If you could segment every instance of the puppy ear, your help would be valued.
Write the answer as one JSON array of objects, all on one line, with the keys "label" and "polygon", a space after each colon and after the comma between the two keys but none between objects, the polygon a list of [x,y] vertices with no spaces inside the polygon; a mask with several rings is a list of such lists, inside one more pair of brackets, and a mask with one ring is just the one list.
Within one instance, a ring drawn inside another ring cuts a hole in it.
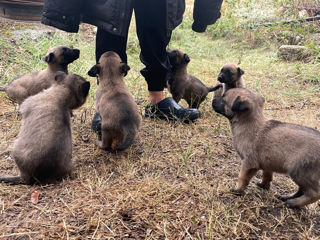
[{"label": "puppy ear", "polygon": [[67,74],[65,72],[61,71],[57,71],[55,74],[55,78],[54,78],[57,83],[58,81],[58,83],[63,81],[65,77]]},{"label": "puppy ear", "polygon": [[49,63],[53,60],[54,56],[54,53],[49,53],[51,54],[46,55],[44,59],[45,62]]},{"label": "puppy ear", "polygon": [[239,67],[237,69],[239,75],[242,76],[245,72]]},{"label": "puppy ear", "polygon": [[185,53],[183,57],[185,62],[188,63],[190,62],[190,60],[189,56],[186,54]]},{"label": "puppy ear", "polygon": [[248,103],[248,101],[241,101],[240,96],[239,95],[234,102],[231,109],[234,112],[243,112],[249,110]]},{"label": "puppy ear", "polygon": [[100,67],[98,65],[94,65],[88,72],[88,75],[92,77],[96,77],[100,72]]},{"label": "puppy ear", "polygon": [[90,87],[90,82],[87,81],[81,85],[81,90],[84,97],[87,97]]},{"label": "puppy ear", "polygon": [[124,75],[125,77],[130,69],[130,67],[125,63],[123,63],[121,67],[121,71]]}]

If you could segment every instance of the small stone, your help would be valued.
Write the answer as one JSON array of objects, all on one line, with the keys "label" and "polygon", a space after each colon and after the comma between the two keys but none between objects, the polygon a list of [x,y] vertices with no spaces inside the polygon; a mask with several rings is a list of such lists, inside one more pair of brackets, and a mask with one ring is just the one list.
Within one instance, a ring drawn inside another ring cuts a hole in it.
[{"label": "small stone", "polygon": [[308,14],[307,10],[303,9],[304,10],[299,11],[298,15],[300,19],[301,18],[305,18],[308,17]]},{"label": "small stone", "polygon": [[85,135],[81,136],[83,142],[89,142],[89,136],[88,135]]},{"label": "small stone", "polygon": [[310,61],[311,54],[310,50],[306,47],[305,46],[291,45],[283,45],[279,48],[278,53],[278,57],[279,57],[284,60],[289,61]]}]

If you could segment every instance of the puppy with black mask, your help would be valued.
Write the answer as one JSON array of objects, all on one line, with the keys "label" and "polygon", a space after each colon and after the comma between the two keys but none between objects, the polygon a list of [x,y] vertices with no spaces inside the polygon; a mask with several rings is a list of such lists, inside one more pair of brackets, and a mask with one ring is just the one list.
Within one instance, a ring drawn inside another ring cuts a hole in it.
[{"label": "puppy with black mask", "polygon": [[83,78],[75,74],[66,74],[63,72],[57,72],[55,77],[53,78],[54,82],[49,88],[37,94],[26,99],[21,105],[19,110],[22,117],[22,124],[18,136],[13,145],[13,149],[11,155],[15,161],[20,171],[20,176],[0,177],[0,181],[13,184],[51,183],[56,181],[70,174],[73,168],[72,159],[72,142],[70,120],[70,112],[84,104],[90,88],[90,83]]},{"label": "puppy with black mask", "polygon": [[221,88],[214,92],[214,98],[222,97],[225,92],[230,89],[235,88],[243,88],[245,87],[244,82],[242,76],[244,72],[239,66],[233,63],[226,63],[222,68],[218,76],[218,82],[216,86],[221,86]]},{"label": "puppy with black mask", "polygon": [[169,79],[167,83],[168,89],[172,95],[173,99],[178,103],[182,99],[186,100],[190,108],[199,108],[200,104],[204,101],[209,92],[215,91],[221,87],[220,84],[212,88],[207,87],[197,78],[189,74],[188,75],[187,67],[190,60],[188,55],[179,50],[174,50],[168,53],[170,62],[172,66],[172,75]]},{"label": "puppy with black mask", "polygon": [[127,64],[123,63],[121,59],[117,53],[110,51],[104,53],[100,58],[98,63],[89,70],[88,75],[92,77],[97,77],[99,84],[96,93],[96,112],[100,114],[101,118],[101,138],[97,142],[97,146],[102,149],[112,151],[119,151],[124,150],[131,145],[139,129],[141,121],[141,117],[139,113],[138,107],[124,81],[124,76],[126,76],[130,68]]},{"label": "puppy with black mask", "polygon": [[282,122],[275,120],[269,120],[264,117],[263,112],[264,98],[257,94],[245,88],[234,88],[227,91],[222,97],[213,99],[212,106],[215,111],[229,119],[232,132],[233,144],[241,160],[241,166],[236,188],[232,190],[233,193],[239,195],[243,193],[252,178],[259,170],[263,170],[262,181],[256,185],[264,189],[269,189],[274,172],[289,175],[292,179],[299,187],[297,192],[290,196],[281,196],[277,198],[284,201],[286,206],[292,208],[301,207],[314,202],[320,199],[320,132],[315,129],[297,124]]},{"label": "puppy with black mask", "polygon": [[43,90],[48,88],[55,82],[54,78],[56,71],[62,71],[68,74],[68,65],[74,61],[79,58],[80,50],[76,49],[72,49],[64,46],[56,46],[48,50],[48,51],[43,60],[47,63],[47,68],[43,70],[23,75],[14,79],[7,86],[0,87],[0,91],[4,91],[8,96],[11,99],[19,104],[20,104],[28,97],[37,94]]}]

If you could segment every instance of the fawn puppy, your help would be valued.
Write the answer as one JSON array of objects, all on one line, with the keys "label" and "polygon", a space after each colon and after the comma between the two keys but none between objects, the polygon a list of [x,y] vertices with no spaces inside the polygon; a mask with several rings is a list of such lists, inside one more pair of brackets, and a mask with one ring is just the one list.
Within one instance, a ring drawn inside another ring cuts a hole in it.
[{"label": "fawn puppy", "polygon": [[141,117],[139,113],[138,107],[124,81],[124,77],[130,68],[127,64],[123,63],[121,59],[117,53],[111,51],[103,53],[98,63],[89,70],[88,75],[93,77],[97,76],[99,85],[98,86],[96,94],[96,111],[101,115],[101,131],[102,133],[101,140],[96,141],[99,148],[111,151],[120,151],[129,147],[132,143],[140,126],[141,121]]},{"label": "fawn puppy", "polygon": [[244,82],[242,76],[244,72],[240,67],[233,63],[226,63],[222,68],[218,76],[218,81],[217,86],[221,85],[221,88],[214,92],[214,98],[222,97],[224,93],[228,90],[232,88],[243,88],[245,87]]},{"label": "fawn puppy", "polygon": [[90,87],[90,83],[80,76],[73,74],[66,74],[63,72],[57,72],[51,87],[37,94],[26,99],[20,106],[20,112],[22,116],[22,125],[17,139],[15,140],[11,154],[17,165],[20,171],[20,177],[1,177],[0,180],[7,183],[17,184],[22,183],[26,184],[54,182],[71,173],[72,169],[72,143],[70,123],[70,112],[84,104]]},{"label": "fawn puppy", "polygon": [[48,50],[44,60],[47,64],[47,68],[43,70],[23,75],[14,79],[7,86],[0,87],[0,91],[4,91],[12,100],[20,104],[28,97],[36,94],[40,92],[45,89],[49,88],[54,81],[54,76],[57,71],[62,71],[68,74],[68,64],[79,58],[80,50],[76,49],[72,49],[64,46],[56,46]]},{"label": "fawn puppy", "polygon": [[221,87],[220,84],[212,88],[207,87],[197,78],[187,73],[187,69],[188,63],[191,61],[188,55],[179,50],[174,50],[168,53],[169,59],[172,66],[172,70],[173,72],[171,78],[168,80],[167,85],[168,89],[172,95],[173,99],[178,103],[182,99],[186,100],[190,108],[199,108],[200,104],[204,101],[209,92],[215,91]]},{"label": "fawn puppy", "polygon": [[234,88],[227,91],[223,97],[213,99],[212,104],[213,109],[229,119],[232,131],[234,146],[242,161],[236,189],[232,191],[237,194],[241,194],[245,189],[258,170],[263,170],[262,182],[257,185],[265,189],[269,189],[272,178],[273,172],[288,174],[299,187],[298,191],[294,195],[279,197],[289,208],[301,207],[314,202],[320,198],[320,132],[312,128],[306,127],[301,125],[265,119],[263,112],[264,99],[259,95],[245,88]]}]

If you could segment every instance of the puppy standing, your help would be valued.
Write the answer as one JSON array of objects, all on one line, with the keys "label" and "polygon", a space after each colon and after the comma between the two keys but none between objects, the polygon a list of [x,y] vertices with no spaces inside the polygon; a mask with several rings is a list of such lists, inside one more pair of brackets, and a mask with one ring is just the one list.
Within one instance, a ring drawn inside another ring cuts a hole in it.
[{"label": "puppy standing", "polygon": [[190,108],[199,108],[200,104],[204,101],[209,92],[215,91],[221,87],[218,86],[211,88],[206,87],[201,81],[187,72],[187,66],[190,61],[190,59],[188,55],[179,50],[175,50],[170,52],[169,53],[169,59],[171,64],[173,68],[173,72],[172,76],[167,83],[168,89],[172,95],[173,99],[178,103],[182,99],[186,100]]},{"label": "puppy standing", "polygon": [[54,79],[55,83],[49,88],[40,93],[26,99],[22,104],[20,108],[20,112],[22,116],[22,125],[17,139],[14,143],[13,150],[11,154],[19,168],[20,172],[20,177],[2,177],[0,180],[9,183],[19,183],[32,184],[36,182],[44,183],[53,181],[69,174],[72,170],[72,164],[71,160],[72,154],[72,142],[70,124],[70,111],[79,107],[85,102],[90,87],[90,83],[80,76],[73,74],[68,75],[62,72],[58,72]]},{"label": "puppy standing", "polygon": [[45,89],[49,88],[54,81],[54,76],[57,71],[62,71],[68,74],[68,64],[79,58],[80,50],[76,49],[71,49],[67,47],[63,46],[57,46],[48,50],[44,60],[48,65],[46,69],[36,72],[26,74],[14,79],[11,83],[3,87],[0,87],[0,91],[6,92],[9,98],[20,104],[28,97],[36,94],[40,92]]},{"label": "puppy standing", "polygon": [[232,88],[243,88],[245,87],[244,82],[241,76],[245,73],[244,72],[240,67],[233,63],[226,63],[222,68],[218,76],[218,82],[217,86],[221,85],[222,87],[216,91],[215,90],[214,97],[214,98],[218,98],[223,96],[224,93],[228,90]]},{"label": "puppy standing", "polygon": [[258,186],[269,190],[273,172],[288,174],[299,187],[297,193],[288,197],[279,197],[285,202],[288,207],[300,207],[314,202],[320,199],[320,132],[314,129],[300,125],[271,120],[266,120],[263,115],[263,109],[264,99],[260,96],[246,89],[235,88],[226,92],[223,97],[219,98],[213,100],[212,105],[214,110],[228,118],[231,125],[234,146],[242,160],[241,168],[236,189],[232,191],[235,193],[242,193],[258,170],[263,169],[263,175],[262,182]]},{"label": "puppy standing", "polygon": [[102,121],[101,126],[102,136],[102,140],[97,142],[98,147],[108,150],[115,151],[123,150],[129,147],[132,143],[140,125],[141,119],[138,109],[138,107],[124,82],[123,78],[127,73],[129,66],[122,62],[120,57],[114,52],[110,51],[103,54],[99,59],[99,63],[93,66],[88,73],[89,75],[93,77],[97,76],[99,84],[96,94],[96,110],[101,116]]}]

